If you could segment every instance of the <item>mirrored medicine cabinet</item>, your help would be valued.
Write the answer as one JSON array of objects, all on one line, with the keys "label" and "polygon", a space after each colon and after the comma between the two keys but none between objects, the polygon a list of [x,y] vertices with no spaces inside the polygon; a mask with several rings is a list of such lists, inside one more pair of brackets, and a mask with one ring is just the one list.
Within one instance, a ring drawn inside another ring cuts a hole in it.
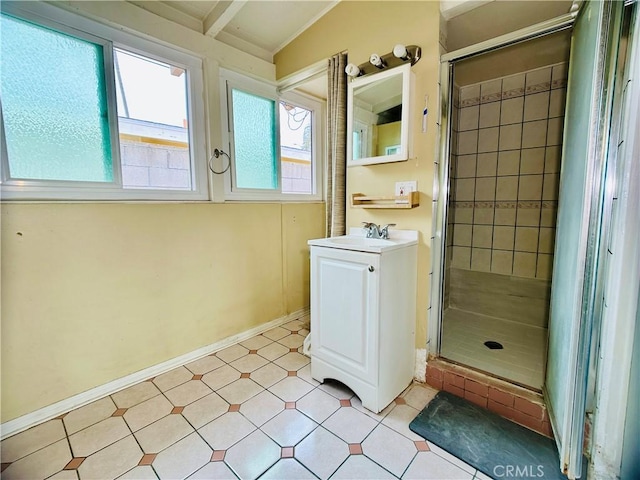
[{"label": "mirrored medicine cabinet", "polygon": [[411,64],[405,64],[394,68],[354,79],[348,84],[347,107],[347,166],[353,166],[405,161],[409,158],[409,144],[411,92]]}]

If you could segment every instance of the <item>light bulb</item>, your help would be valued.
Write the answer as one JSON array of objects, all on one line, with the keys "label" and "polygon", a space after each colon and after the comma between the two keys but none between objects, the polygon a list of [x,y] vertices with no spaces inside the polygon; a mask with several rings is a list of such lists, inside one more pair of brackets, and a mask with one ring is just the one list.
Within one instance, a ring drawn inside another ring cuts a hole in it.
[{"label": "light bulb", "polygon": [[393,55],[398,58],[405,60],[408,58],[408,54],[407,50],[405,46],[401,44],[398,44],[394,46],[393,51]]},{"label": "light bulb", "polygon": [[370,63],[378,68],[382,68],[384,67],[384,63],[379,55],[375,53],[371,54],[370,59],[369,58]]},{"label": "light bulb", "polygon": [[353,77],[357,77],[360,73],[360,69],[355,64],[351,63],[350,63],[345,67],[345,72],[348,76]]}]

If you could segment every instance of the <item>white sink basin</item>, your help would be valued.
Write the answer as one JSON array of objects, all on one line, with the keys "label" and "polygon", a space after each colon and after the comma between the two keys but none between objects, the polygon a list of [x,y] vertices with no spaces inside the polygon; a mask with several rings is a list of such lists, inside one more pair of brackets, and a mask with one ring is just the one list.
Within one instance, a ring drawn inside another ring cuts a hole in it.
[{"label": "white sink basin", "polygon": [[351,228],[349,235],[309,240],[308,244],[312,246],[317,246],[374,253],[381,253],[403,247],[416,244],[418,236],[416,231],[400,230],[391,230],[389,239],[366,238],[362,228]]}]

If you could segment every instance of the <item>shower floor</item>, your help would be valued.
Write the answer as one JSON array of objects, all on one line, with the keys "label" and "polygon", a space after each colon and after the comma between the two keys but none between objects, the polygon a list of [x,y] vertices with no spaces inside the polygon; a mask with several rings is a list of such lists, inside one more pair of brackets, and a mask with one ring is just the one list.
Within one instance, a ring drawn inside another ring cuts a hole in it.
[{"label": "shower floor", "polygon": [[[519,384],[541,390],[544,380],[544,371],[546,355],[547,329],[523,324],[453,308],[449,308],[444,311],[441,355],[447,359],[481,370]],[[505,348],[491,350],[483,344],[487,341],[497,341]]]}]

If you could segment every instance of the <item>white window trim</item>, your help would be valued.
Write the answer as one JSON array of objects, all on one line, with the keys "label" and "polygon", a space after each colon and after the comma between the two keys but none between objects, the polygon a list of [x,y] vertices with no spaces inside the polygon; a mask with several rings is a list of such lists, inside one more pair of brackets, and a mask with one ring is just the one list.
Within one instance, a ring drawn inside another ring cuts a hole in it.
[{"label": "white window trim", "polygon": [[[54,6],[38,2],[22,2],[18,5],[11,2],[2,2],[1,11],[81,38],[108,46],[105,50],[105,64],[109,114],[114,172],[114,183],[35,180],[3,180],[0,190],[0,200],[154,200],[159,201],[208,200],[208,179],[206,157],[206,141],[204,101],[195,101],[204,99],[203,71],[202,60],[195,56],[81,16]],[[151,189],[122,188],[115,86],[111,45],[135,52],[147,57],[184,68],[187,72],[188,86],[188,115],[191,170],[193,190]],[[8,172],[8,163],[3,141],[3,152],[2,173]]]},{"label": "white window trim", "polygon": [[[324,103],[315,98],[296,92],[277,93],[276,85],[265,81],[259,81],[229,70],[221,68],[220,73],[221,124],[222,132],[223,150],[231,155],[231,165],[228,171],[224,173],[225,200],[232,201],[267,201],[290,202],[316,202],[324,200],[324,158],[325,126]],[[279,130],[279,108],[276,108],[277,147],[277,165],[279,185],[277,190],[249,189],[233,189],[234,175],[232,125],[232,113],[228,108],[231,103],[230,97],[232,87],[267,98],[273,99],[278,104],[281,100],[290,102],[312,110],[314,114],[314,118],[312,122],[312,174],[314,193],[310,194],[300,194],[282,193]]]}]

